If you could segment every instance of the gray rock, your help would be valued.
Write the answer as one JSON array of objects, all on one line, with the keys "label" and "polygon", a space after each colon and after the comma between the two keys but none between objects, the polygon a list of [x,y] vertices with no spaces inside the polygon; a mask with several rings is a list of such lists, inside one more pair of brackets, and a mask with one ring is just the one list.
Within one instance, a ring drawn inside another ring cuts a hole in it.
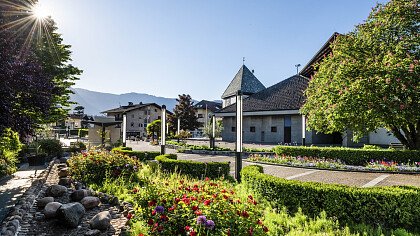
[{"label": "gray rock", "polygon": [[79,189],[81,190],[75,190],[70,196],[72,201],[81,201],[81,200],[89,195],[87,190],[83,189]]},{"label": "gray rock", "polygon": [[60,163],[66,163],[68,159],[68,157],[62,157],[59,159]]},{"label": "gray rock", "polygon": [[69,174],[69,170],[66,166],[66,168],[61,168],[63,169],[59,170],[58,175],[60,177],[67,177]]},{"label": "gray rock", "polygon": [[58,164],[57,167],[59,170],[64,169],[62,168],[67,168],[67,165],[65,164]]},{"label": "gray rock", "polygon": [[20,223],[19,221],[15,219],[16,220],[9,221],[7,225],[11,230],[12,228],[15,229],[11,231],[16,231],[19,227]]},{"label": "gray rock", "polygon": [[49,187],[48,187],[46,191],[46,195],[48,196],[57,197],[63,196],[62,195],[67,192],[67,188],[65,186],[59,185],[53,185]]},{"label": "gray rock", "polygon": [[110,204],[114,206],[119,206],[120,202],[119,204],[119,200],[117,196],[116,198],[115,196],[111,199]]},{"label": "gray rock", "polygon": [[87,209],[91,209],[98,206],[100,203],[100,202],[99,198],[95,197],[88,196],[86,197],[85,197],[80,201],[83,206]]},{"label": "gray rock", "polygon": [[48,203],[53,202],[54,202],[54,198],[52,197],[45,197],[37,200],[37,204],[38,208],[43,209]]},{"label": "gray rock", "polygon": [[64,186],[69,187],[71,184],[71,179],[66,177],[61,177],[59,180],[58,184]]},{"label": "gray rock", "polygon": [[85,236],[96,236],[100,234],[102,232],[100,230],[94,229],[95,230],[90,230],[85,233]]},{"label": "gray rock", "polygon": [[62,205],[61,203],[57,202],[51,202],[47,204],[46,205],[44,209],[44,214],[45,218],[55,218],[57,215],[57,211]]},{"label": "gray rock", "polygon": [[108,211],[104,211],[95,215],[90,221],[90,227],[93,229],[105,230],[109,228],[111,219],[112,218],[110,212]]},{"label": "gray rock", "polygon": [[58,218],[62,219],[66,225],[67,225],[74,228],[77,227],[81,219],[84,215],[85,213],[85,209],[82,204],[81,204],[77,202],[73,203],[70,203],[64,204],[59,208],[57,212]]}]

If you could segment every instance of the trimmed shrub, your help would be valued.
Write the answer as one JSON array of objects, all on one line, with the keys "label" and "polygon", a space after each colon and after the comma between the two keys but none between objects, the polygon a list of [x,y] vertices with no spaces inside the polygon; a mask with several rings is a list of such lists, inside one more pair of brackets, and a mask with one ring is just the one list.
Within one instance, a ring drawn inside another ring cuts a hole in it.
[{"label": "trimmed shrub", "polygon": [[81,152],[82,150],[86,150],[86,145],[82,142],[76,142],[70,145],[72,146],[69,147],[69,151],[73,153]]},{"label": "trimmed shrub", "polygon": [[41,153],[45,153],[48,157],[61,157],[63,154],[63,149],[61,144],[59,140],[51,139],[44,139],[36,142],[36,143],[39,147]]},{"label": "trimmed shrub", "polygon": [[145,151],[132,151],[132,148],[128,147],[120,147],[112,149],[112,152],[117,153],[118,153],[130,156],[135,156],[139,161],[154,160],[155,158],[156,157],[160,155],[160,152],[152,151],[151,152]]},{"label": "trimmed shrub", "polygon": [[331,147],[311,147],[289,146],[278,146],[274,148],[276,154],[280,155],[299,156],[304,156],[321,158],[338,159],[346,164],[351,165],[359,165],[364,166],[372,160],[379,161],[383,160],[386,161],[392,161],[400,163],[415,162],[420,161],[420,151],[414,150],[409,150],[371,149],[357,149],[353,148]]},{"label": "trimmed shrub", "polygon": [[304,213],[314,217],[325,211],[329,216],[338,219],[340,223],[345,224],[361,224],[360,223],[383,227],[388,229],[403,228],[416,231],[420,231],[419,221],[420,223],[420,188],[410,187],[384,187],[362,188],[341,185],[307,182],[302,182],[284,179],[264,174],[262,166],[247,166],[241,172],[242,180],[246,187],[261,195],[279,208],[286,206],[290,212],[297,212],[300,207]]},{"label": "trimmed shrub", "polygon": [[16,170],[17,156],[22,146],[19,140],[19,138],[18,133],[17,133],[13,131],[9,128],[8,128],[3,131],[3,133],[0,137],[0,177],[7,175],[13,174]]},{"label": "trimmed shrub", "polygon": [[81,181],[87,184],[102,184],[106,178],[110,178],[129,177],[136,172],[141,165],[138,161],[126,155],[118,153],[104,152],[87,152],[89,153],[84,153],[74,156],[67,161],[69,165],[71,174],[74,179]]},{"label": "trimmed shrub", "polygon": [[159,163],[163,171],[172,172],[179,172],[186,175],[196,178],[202,178],[207,177],[211,178],[228,177],[230,169],[230,165],[229,162],[198,162],[194,161],[182,160],[171,159],[173,154],[168,154],[164,155],[156,156],[156,159]]}]

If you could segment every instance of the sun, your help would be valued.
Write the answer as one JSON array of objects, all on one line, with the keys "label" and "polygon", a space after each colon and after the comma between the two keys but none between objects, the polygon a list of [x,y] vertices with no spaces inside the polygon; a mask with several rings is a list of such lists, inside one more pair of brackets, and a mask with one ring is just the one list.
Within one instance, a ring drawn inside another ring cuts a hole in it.
[{"label": "sun", "polygon": [[32,7],[32,12],[34,16],[38,19],[43,19],[48,17],[49,15],[48,11],[47,10],[44,6],[40,4],[37,4]]}]

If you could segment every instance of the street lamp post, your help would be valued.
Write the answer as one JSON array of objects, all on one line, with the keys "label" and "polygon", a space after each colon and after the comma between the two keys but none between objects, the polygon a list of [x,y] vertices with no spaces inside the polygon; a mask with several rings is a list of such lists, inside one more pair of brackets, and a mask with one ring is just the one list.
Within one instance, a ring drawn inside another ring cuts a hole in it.
[{"label": "street lamp post", "polygon": [[122,137],[123,147],[126,147],[126,132],[127,122],[127,118],[126,114],[123,114],[122,132]]},{"label": "street lamp post", "polygon": [[305,140],[306,136],[306,119],[305,115],[302,115],[302,145],[305,146],[306,144]]},{"label": "street lamp post", "polygon": [[212,133],[210,139],[210,149],[211,147],[214,151],[215,147],[215,141],[216,133],[215,131],[216,127],[216,123],[215,116],[213,113],[212,118]]},{"label": "street lamp post", "polygon": [[165,154],[166,136],[166,106],[164,105],[162,105],[161,126],[161,153],[162,155]]},{"label": "street lamp post", "polygon": [[242,157],[241,159],[242,153],[242,135],[243,137],[242,130],[242,124],[243,112],[242,97],[242,93],[239,89],[236,96],[236,150],[235,171],[235,177],[238,182],[242,181],[241,180],[240,178],[240,174],[242,167]]}]

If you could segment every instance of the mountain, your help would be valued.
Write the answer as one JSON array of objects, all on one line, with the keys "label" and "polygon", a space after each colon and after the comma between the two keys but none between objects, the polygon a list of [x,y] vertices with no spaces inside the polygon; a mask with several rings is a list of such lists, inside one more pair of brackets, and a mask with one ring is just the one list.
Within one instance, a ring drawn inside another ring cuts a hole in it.
[{"label": "mountain", "polygon": [[118,107],[122,105],[127,105],[129,101],[134,103],[134,104],[142,102],[145,103],[155,103],[159,105],[166,105],[168,110],[172,111],[176,104],[177,103],[175,98],[169,98],[159,97],[151,95],[140,93],[134,93],[116,94],[97,92],[84,89],[80,88],[71,88],[74,94],[71,93],[70,100],[77,103],[70,108],[73,108],[78,105],[83,105],[85,114],[94,115],[100,115],[102,111]]}]

